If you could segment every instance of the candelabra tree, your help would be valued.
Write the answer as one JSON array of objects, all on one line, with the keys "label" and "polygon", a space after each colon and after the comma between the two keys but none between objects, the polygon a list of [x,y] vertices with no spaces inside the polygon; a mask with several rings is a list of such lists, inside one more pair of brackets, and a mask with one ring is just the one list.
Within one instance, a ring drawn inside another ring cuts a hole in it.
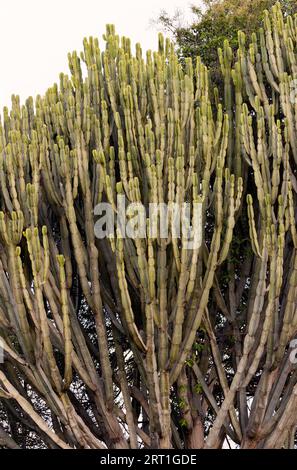
[{"label": "candelabra tree", "polygon": [[[128,38],[119,39],[111,25],[107,26],[104,52],[100,51],[97,39],[85,39],[82,55],[69,54],[70,75],[61,74],[59,84],[21,106],[18,97],[13,96],[11,112],[5,108],[0,129],[0,338],[5,360],[0,365],[0,447],[96,448],[217,448],[230,441],[241,447],[293,447],[295,434],[297,396],[296,373],[290,345],[296,334],[297,243],[296,226],[296,161],[297,103],[295,99],[297,18],[283,18],[279,4],[265,18],[263,28],[248,41],[239,32],[239,48],[235,59],[227,41],[219,54],[225,91],[222,99],[211,85],[207,69],[198,57],[195,65],[190,58],[180,65],[171,43],[160,35],[158,52],[147,52],[145,61],[139,44],[133,56]],[[187,223],[199,232],[197,242],[189,245],[189,226],[185,226],[184,206],[189,207]],[[125,226],[120,222],[120,200],[125,210]],[[164,237],[162,212],[166,208],[167,231]],[[180,238],[174,233],[177,225],[182,228]],[[100,218],[103,207],[109,217]],[[142,209],[143,219],[134,215]],[[159,210],[151,213],[152,204]]]}]

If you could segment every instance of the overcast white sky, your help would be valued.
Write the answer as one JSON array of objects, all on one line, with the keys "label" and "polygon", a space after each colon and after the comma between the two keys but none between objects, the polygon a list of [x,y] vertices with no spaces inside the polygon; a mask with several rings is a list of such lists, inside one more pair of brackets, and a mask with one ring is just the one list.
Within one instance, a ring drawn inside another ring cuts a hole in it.
[{"label": "overcast white sky", "polygon": [[133,43],[141,42],[143,49],[154,49],[157,44],[157,30],[150,26],[150,19],[156,18],[160,10],[164,9],[173,14],[176,8],[182,9],[186,19],[190,19],[190,4],[197,4],[199,0],[6,0],[2,1],[0,15],[0,55],[1,59],[0,82],[0,114],[4,105],[10,106],[10,97],[12,93],[19,94],[22,100],[26,99],[29,95],[43,94],[47,88],[57,81],[60,72],[67,72],[67,52],[74,50],[80,51],[83,38],[92,35],[101,38],[105,30],[105,23],[114,23],[120,35],[129,36]]}]

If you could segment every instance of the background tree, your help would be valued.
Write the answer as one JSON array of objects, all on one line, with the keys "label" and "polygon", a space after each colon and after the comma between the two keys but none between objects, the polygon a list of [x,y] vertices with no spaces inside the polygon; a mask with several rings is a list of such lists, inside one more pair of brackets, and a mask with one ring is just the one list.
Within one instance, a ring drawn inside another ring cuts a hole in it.
[{"label": "background tree", "polygon": [[[190,25],[183,26],[182,11],[177,11],[175,15],[171,17],[166,11],[162,11],[155,23],[159,24],[166,32],[170,34],[177,47],[177,52],[181,61],[186,57],[191,57],[195,61],[197,56],[200,56],[204,64],[209,68],[213,80],[218,84],[221,82],[220,63],[219,65],[217,50],[223,47],[224,40],[228,40],[234,54],[238,47],[238,30],[243,31],[249,38],[253,32],[257,32],[263,21],[264,10],[270,10],[272,6],[276,3],[276,0],[203,0],[196,5],[191,7],[194,18]],[[297,12],[297,5],[295,0],[281,0],[282,9],[285,15],[291,15]]]}]

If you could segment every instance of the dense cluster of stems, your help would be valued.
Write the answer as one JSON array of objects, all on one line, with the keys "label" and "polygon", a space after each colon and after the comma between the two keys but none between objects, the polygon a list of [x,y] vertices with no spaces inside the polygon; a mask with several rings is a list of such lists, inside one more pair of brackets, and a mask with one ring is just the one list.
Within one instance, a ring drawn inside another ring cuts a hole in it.
[{"label": "dense cluster of stems", "polygon": [[[239,32],[239,48],[235,58],[227,41],[219,54],[224,85],[224,97],[212,86],[208,71],[199,58],[179,64],[173,45],[160,34],[158,52],[148,51],[144,60],[139,43],[133,55],[129,39],[119,39],[112,25],[107,26],[103,53],[96,38],[84,39],[82,55],[69,54],[70,75],[60,74],[60,83],[21,106],[18,96],[12,96],[12,110],[5,109],[0,129],[0,336],[5,358],[0,367],[0,447],[99,448],[218,448],[231,442],[243,448],[293,447],[297,420],[297,373],[289,344],[297,336],[297,234],[296,230],[297,96],[297,16],[284,18],[278,4],[266,15],[262,30],[248,39]],[[169,228],[168,237],[123,238],[117,230],[114,237],[96,239],[94,207],[100,202],[109,202],[117,215],[117,195],[124,196],[126,203],[202,204],[202,245],[188,250],[183,239],[174,238]]]}]

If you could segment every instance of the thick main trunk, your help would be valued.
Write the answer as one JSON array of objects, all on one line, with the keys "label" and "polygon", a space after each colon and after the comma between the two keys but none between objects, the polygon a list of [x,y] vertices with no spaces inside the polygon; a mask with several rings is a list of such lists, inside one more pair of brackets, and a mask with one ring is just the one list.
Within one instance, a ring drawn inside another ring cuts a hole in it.
[{"label": "thick main trunk", "polygon": [[203,425],[199,416],[193,420],[193,427],[189,432],[186,438],[186,448],[191,449],[199,449],[203,448],[204,444],[204,430]]}]

